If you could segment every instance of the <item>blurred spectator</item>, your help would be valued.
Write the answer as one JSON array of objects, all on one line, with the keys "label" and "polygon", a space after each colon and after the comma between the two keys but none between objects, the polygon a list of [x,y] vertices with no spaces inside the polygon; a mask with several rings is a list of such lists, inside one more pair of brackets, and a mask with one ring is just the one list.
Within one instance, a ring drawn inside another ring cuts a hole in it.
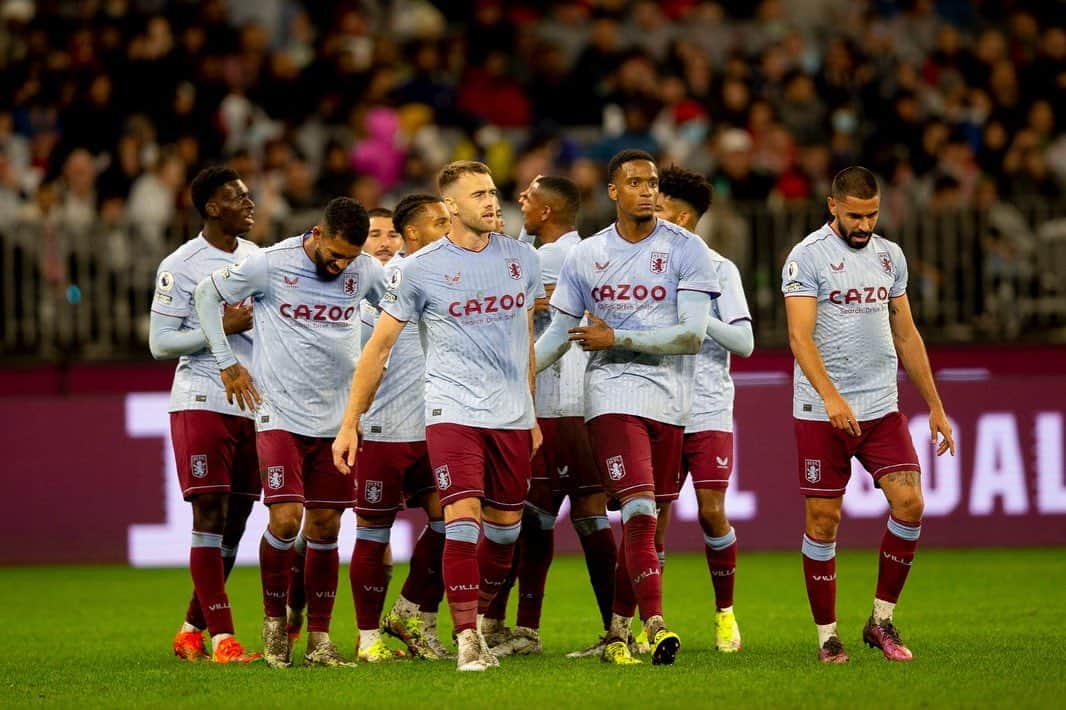
[{"label": "blurred spectator", "polygon": [[142,245],[153,255],[160,253],[165,246],[165,231],[175,215],[179,194],[185,184],[185,166],[175,152],[165,152],[160,156],[152,170],[143,174],[135,180],[132,187],[128,204],[128,214],[130,222]]}]

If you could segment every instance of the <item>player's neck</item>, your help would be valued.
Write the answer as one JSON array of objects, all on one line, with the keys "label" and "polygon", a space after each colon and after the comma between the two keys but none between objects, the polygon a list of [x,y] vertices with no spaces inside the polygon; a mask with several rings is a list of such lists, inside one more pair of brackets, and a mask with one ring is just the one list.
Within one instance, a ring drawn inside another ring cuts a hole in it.
[{"label": "player's neck", "polygon": [[632,243],[637,243],[644,240],[654,231],[657,226],[657,219],[653,217],[646,220],[636,220],[622,213],[618,213],[616,224],[616,229],[619,235],[626,241]]},{"label": "player's neck", "polygon": [[202,230],[202,234],[205,240],[214,247],[223,251],[230,252],[236,251],[238,243],[236,235],[231,235],[224,233],[220,227],[213,223],[205,223]]},{"label": "player's neck", "polygon": [[450,241],[460,247],[469,251],[479,252],[486,248],[489,242],[490,236],[490,232],[486,232],[482,233],[471,230],[464,225],[455,226],[453,222],[453,230],[447,237]]},{"label": "player's neck", "polygon": [[546,225],[535,235],[541,244],[550,244],[558,241],[561,237],[570,232],[576,229],[572,226]]}]

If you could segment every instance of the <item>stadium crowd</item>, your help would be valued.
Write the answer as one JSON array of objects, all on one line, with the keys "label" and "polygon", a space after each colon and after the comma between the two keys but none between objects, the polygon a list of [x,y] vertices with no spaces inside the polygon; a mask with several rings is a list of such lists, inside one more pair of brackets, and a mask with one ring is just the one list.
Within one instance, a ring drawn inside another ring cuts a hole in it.
[{"label": "stadium crowd", "polygon": [[405,194],[430,188],[437,169],[452,159],[477,158],[489,164],[501,188],[509,231],[518,232],[517,191],[538,174],[569,175],[582,189],[581,234],[588,235],[612,219],[602,170],[608,157],[623,148],[637,148],[707,175],[715,190],[716,227],[701,225],[703,237],[747,271],[752,248],[747,232],[729,229],[730,204],[779,210],[822,203],[834,171],[860,161],[877,171],[885,184],[882,223],[888,231],[921,214],[977,208],[995,216],[1000,226],[984,247],[1006,265],[1037,250],[1031,215],[1017,205],[1060,200],[1066,185],[1066,135],[1061,130],[1066,80],[1066,32],[1056,3],[1024,2],[792,0],[504,2],[500,0],[357,2],[277,0],[51,0],[3,0],[0,14],[0,235],[36,252],[44,280],[63,281],[61,249],[107,250],[110,269],[142,274],[146,288],[161,255],[199,229],[186,184],[201,167],[224,160],[246,178],[257,206],[253,241],[266,245],[304,229],[331,196],[350,195],[368,207],[393,205]]}]

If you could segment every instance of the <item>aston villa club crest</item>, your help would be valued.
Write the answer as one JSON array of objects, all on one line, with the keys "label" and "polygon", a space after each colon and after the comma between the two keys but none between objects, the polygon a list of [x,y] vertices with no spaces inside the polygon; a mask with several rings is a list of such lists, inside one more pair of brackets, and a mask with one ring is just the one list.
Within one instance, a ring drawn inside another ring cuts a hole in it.
[{"label": "aston villa club crest", "polygon": [[438,490],[443,491],[451,487],[452,480],[451,482],[450,472],[447,464],[435,468],[434,473]]},{"label": "aston villa club crest", "polygon": [[506,259],[507,269],[508,274],[512,279],[519,280],[522,276],[522,271],[520,262],[516,259]]},{"label": "aston villa club crest", "polygon": [[208,463],[207,456],[203,454],[191,455],[191,473],[193,477],[200,479],[205,478],[208,473]]},{"label": "aston villa club crest", "polygon": [[652,252],[649,263],[650,272],[657,274],[665,273],[668,263],[669,253],[665,252]]},{"label": "aston villa club crest", "polygon": [[375,504],[380,502],[382,498],[383,485],[381,481],[367,480],[364,485],[364,497],[367,503]]},{"label": "aston villa club crest", "polygon": [[272,466],[267,468],[267,487],[272,490],[280,490],[284,485],[284,466]]},{"label": "aston villa club crest", "polygon": [[813,484],[821,481],[821,461],[817,459],[805,459],[804,466],[804,472],[806,481]]},{"label": "aston villa club crest", "polygon": [[890,275],[894,275],[894,266],[892,260],[887,252],[877,252],[881,267],[884,273]]},{"label": "aston villa club crest", "polygon": [[349,274],[345,276],[343,284],[344,294],[347,296],[355,296],[358,289],[358,278],[357,274]]},{"label": "aston villa club crest", "polygon": [[621,455],[617,455],[609,458],[606,461],[607,468],[610,479],[617,481],[622,479],[625,475],[625,471],[623,459]]}]

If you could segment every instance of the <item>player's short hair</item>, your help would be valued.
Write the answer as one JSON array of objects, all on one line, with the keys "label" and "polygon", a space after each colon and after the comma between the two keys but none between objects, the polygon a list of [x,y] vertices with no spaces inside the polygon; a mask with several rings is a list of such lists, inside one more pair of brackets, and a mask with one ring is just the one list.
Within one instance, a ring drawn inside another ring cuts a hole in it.
[{"label": "player's short hair", "polygon": [[458,180],[465,174],[484,174],[491,175],[491,171],[486,164],[477,161],[467,160],[460,160],[447,164],[439,173],[437,179],[438,190],[443,193],[444,190]]},{"label": "player's short hair", "polygon": [[698,218],[706,212],[712,202],[712,188],[703,175],[676,165],[671,165],[659,172],[659,189],[661,194],[685,202],[695,210]]},{"label": "player's short hair", "polygon": [[573,225],[576,220],[581,201],[579,187],[569,178],[558,176],[542,176],[537,181],[537,190],[549,193],[553,199],[553,221]]},{"label": "player's short hair", "polygon": [[655,160],[652,155],[645,151],[637,149],[625,149],[614,155],[610,160],[607,167],[607,179],[609,183],[613,182],[614,177],[618,169],[627,163],[640,160],[650,162],[654,164]]},{"label": "player's short hair", "polygon": [[393,218],[393,211],[386,208],[381,207],[377,207],[372,209],[368,211],[368,218],[374,218],[378,217],[383,218]]},{"label": "player's short hair", "polygon": [[201,170],[194,178],[190,186],[190,191],[193,204],[203,219],[207,219],[206,208],[206,203],[212,199],[219,188],[228,183],[240,180],[240,176],[234,169],[223,166],[211,166]]},{"label": "player's short hair", "polygon": [[879,186],[875,175],[869,170],[860,166],[850,166],[837,173],[832,182],[831,194],[835,200],[842,200],[849,196],[861,199],[871,199],[879,194]]},{"label": "player's short hair", "polygon": [[427,205],[442,202],[441,197],[423,193],[405,196],[396,206],[392,216],[394,228],[402,235],[406,226],[424,212]]},{"label": "player's short hair", "polygon": [[367,211],[359,202],[347,197],[336,197],[327,204],[324,215],[324,226],[327,236],[341,238],[355,246],[362,246],[368,237],[369,227],[369,217]]}]

